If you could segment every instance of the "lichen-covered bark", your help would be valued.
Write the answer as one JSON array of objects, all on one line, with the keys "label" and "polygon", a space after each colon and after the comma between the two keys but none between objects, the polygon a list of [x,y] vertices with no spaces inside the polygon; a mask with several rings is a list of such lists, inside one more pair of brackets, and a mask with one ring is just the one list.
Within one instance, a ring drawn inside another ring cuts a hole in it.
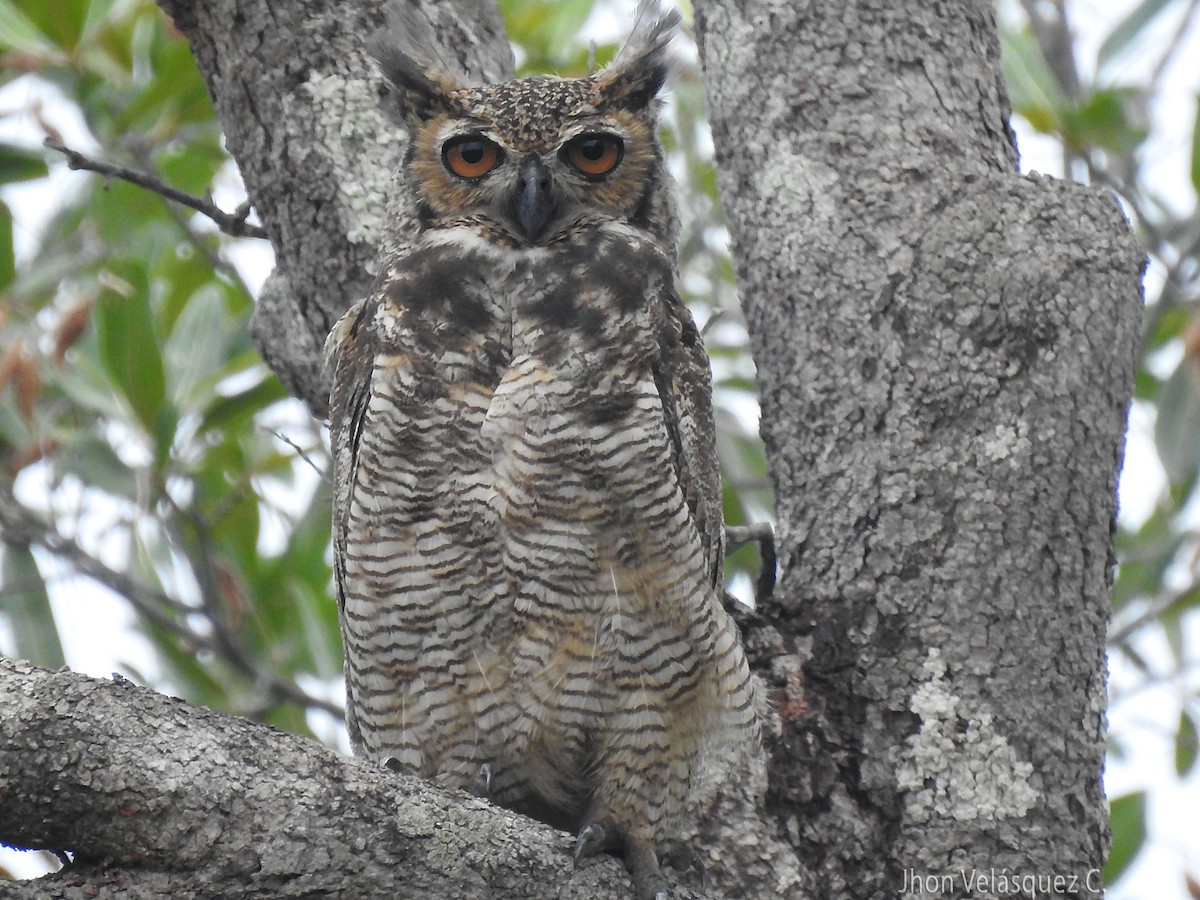
[{"label": "lichen-covered bark", "polygon": [[984,0],[899,4],[884,0],[826,3],[695,0],[723,201],[759,377],[765,439],[776,489],[781,581],[762,633],[780,644],[775,675],[783,732],[772,758],[770,811],[801,857],[807,895],[815,897],[891,897],[914,875],[951,875],[958,894],[973,870],[1078,877],[1101,867],[1108,835],[1100,778],[1104,752],[1105,656],[1115,487],[1138,332],[1142,257],[1113,198],[1079,186],[1017,175],[991,3]]},{"label": "lichen-covered bark", "polygon": [[[270,237],[277,264],[258,298],[251,328],[262,356],[293,394],[305,400],[316,417],[324,417],[329,388],[321,373],[324,338],[344,310],[367,293],[382,233],[390,183],[400,159],[404,132],[380,113],[382,83],[365,51],[366,40],[383,25],[386,0],[345,3],[320,0],[161,0],[160,4],[188,38],[217,109],[229,149],[238,164],[250,198]],[[512,56],[496,5],[459,0],[419,0],[463,71],[492,81],[512,76]]]},{"label": "lichen-covered bark", "polygon": [[[0,833],[6,842],[71,850],[77,859],[67,870],[27,883],[0,882],[0,896],[33,900],[60,898],[294,898],[333,897],[390,900],[398,898],[629,898],[629,878],[616,860],[603,858],[572,867],[573,837],[474,798],[445,792],[417,778],[395,775],[365,761],[346,759],[313,742],[244,720],[200,709],[127,682],[110,683],[67,672],[54,673],[0,657]],[[679,898],[699,896],[681,887]]]}]

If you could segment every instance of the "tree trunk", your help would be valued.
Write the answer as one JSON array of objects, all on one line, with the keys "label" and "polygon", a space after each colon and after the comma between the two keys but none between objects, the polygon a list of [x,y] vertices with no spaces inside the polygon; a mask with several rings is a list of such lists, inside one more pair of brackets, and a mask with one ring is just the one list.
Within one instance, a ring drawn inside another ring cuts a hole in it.
[{"label": "tree trunk", "polygon": [[[1104,649],[1115,480],[1137,335],[1139,255],[1113,201],[1087,189],[1016,175],[989,3],[813,3],[695,0],[724,197],[761,384],[764,431],[776,486],[782,578],[775,598],[745,624],[751,659],[772,685],[780,730],[769,742],[768,810],[760,832],[715,815],[705,825],[729,846],[725,884],[764,884],[760,866],[804,880],[803,888],[728,890],[730,896],[893,897],[917,876],[964,876],[938,895],[1012,893],[968,878],[997,872],[1084,877],[1103,860]],[[296,738],[165,700],[140,689],[0,664],[0,839],[105,858],[19,889],[29,896],[276,896],[380,896],[624,896],[629,882],[611,859],[571,872],[568,837],[508,813],[343,759]],[[271,237],[278,262],[255,311],[255,340],[284,383],[322,415],[321,345],[331,324],[368,286],[400,133],[377,113],[378,84],[361,48],[382,18],[382,0],[337,5],[324,0],[161,0],[191,40],[251,197]],[[512,70],[494,4],[423,1],[464,66],[496,80]]]},{"label": "tree trunk", "polygon": [[1139,333],[1141,255],[1114,200],[1094,189],[1017,174],[991,1],[895,4],[885,0],[839,3],[695,0],[722,196],[759,377],[763,430],[776,491],[781,582],[765,614],[799,660],[802,690],[780,695],[783,730],[770,773],[770,810],[801,856],[808,896],[891,897],[922,879],[940,895],[1008,892],[993,876],[1066,876],[1082,896],[1097,885],[1107,843],[1107,812],[1100,780],[1105,749],[1105,649],[1116,482]]}]

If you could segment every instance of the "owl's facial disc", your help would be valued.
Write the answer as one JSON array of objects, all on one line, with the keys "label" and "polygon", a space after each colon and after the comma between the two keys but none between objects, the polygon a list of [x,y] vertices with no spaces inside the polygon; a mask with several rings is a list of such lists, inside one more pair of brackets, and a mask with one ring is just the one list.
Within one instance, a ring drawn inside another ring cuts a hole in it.
[{"label": "owl's facial disc", "polygon": [[530,152],[521,161],[512,198],[511,214],[528,240],[535,241],[542,235],[556,211],[556,205],[551,173],[538,154]]}]

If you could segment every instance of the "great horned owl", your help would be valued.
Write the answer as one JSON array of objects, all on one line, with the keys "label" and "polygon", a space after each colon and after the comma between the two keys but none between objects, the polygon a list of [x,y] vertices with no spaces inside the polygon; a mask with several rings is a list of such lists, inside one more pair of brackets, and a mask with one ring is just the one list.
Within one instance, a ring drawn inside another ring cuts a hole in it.
[{"label": "great horned owl", "polygon": [[[472,85],[434,50],[429,26],[399,8],[374,51],[409,136],[401,181],[414,222],[386,244],[373,294],[344,315],[328,339],[332,386],[330,430],[335,458],[334,547],[347,679],[347,724],[357,753],[387,759],[449,787],[485,789],[491,800],[578,833],[577,856],[603,847],[623,852],[640,898],[666,895],[658,859],[732,756],[757,738],[755,693],[737,630],[722,605],[722,522],[708,363],[701,337],[675,286],[673,206],[656,130],[657,103],[679,14],[642,1],[631,36],[611,64],[589,77]],[[430,41],[428,52],[397,50],[397,33],[408,47]]]}]

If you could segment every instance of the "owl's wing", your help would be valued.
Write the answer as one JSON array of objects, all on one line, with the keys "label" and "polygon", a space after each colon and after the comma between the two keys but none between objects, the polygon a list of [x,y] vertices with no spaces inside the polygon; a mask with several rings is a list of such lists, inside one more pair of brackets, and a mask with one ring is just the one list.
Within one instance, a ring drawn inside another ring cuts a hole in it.
[{"label": "owl's wing", "polygon": [[700,333],[690,312],[677,292],[672,289],[663,297],[664,315],[660,325],[661,354],[654,373],[675,450],[676,464],[685,499],[701,538],[707,570],[711,583],[719,588],[723,579],[724,546],[722,496],[712,403],[712,381],[709,361]]},{"label": "owl's wing", "polygon": [[[369,300],[361,300],[347,311],[331,330],[325,346],[326,367],[330,374],[331,388],[329,429],[334,466],[333,504],[334,580],[340,612],[345,604],[345,576],[344,555],[350,500],[355,477],[362,428],[368,404],[375,356],[374,339],[369,325],[376,305]],[[347,702],[345,719],[352,746],[357,747],[361,744],[353,703]]]},{"label": "owl's wing", "polygon": [[[333,539],[336,545],[344,546],[349,501],[355,474],[358,450],[369,398],[375,355],[374,341],[369,325],[376,304],[362,299],[348,310],[335,325],[327,339],[325,348],[326,364],[330,374],[331,388],[329,423],[331,447],[334,460]],[[339,605],[343,602],[343,572],[340,564],[341,554],[335,554],[336,567],[335,576]]]},{"label": "owl's wing", "polygon": [[455,687],[487,685],[466,671],[479,665],[478,643],[500,608],[494,601],[500,578],[499,548],[495,540],[496,518],[489,482],[492,453],[480,435],[492,394],[509,357],[502,340],[511,328],[476,255],[439,245],[415,250],[382,272],[371,298],[340,321],[329,340],[332,377],[330,432],[336,468],[333,503],[335,578],[346,664],[348,729],[357,752],[394,757],[402,766],[429,775],[478,773],[469,707],[477,695]]}]

